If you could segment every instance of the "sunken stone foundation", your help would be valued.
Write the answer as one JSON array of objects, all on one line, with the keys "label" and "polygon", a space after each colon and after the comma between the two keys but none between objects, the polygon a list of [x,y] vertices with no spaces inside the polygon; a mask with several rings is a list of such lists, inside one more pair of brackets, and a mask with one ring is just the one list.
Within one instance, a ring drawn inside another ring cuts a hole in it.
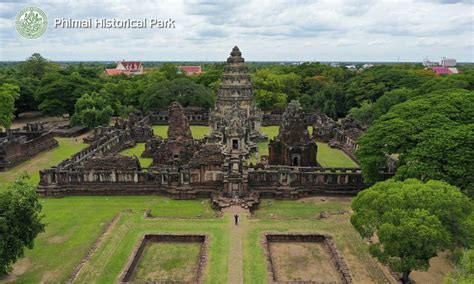
[{"label": "sunken stone foundation", "polygon": [[[322,244],[326,252],[329,256],[330,261],[339,277],[339,279],[335,279],[330,283],[339,283],[348,284],[353,283],[348,267],[343,258],[339,253],[335,245],[332,240],[331,236],[324,234],[265,234],[264,236],[263,243],[267,260],[268,282],[273,283],[326,283],[328,282],[321,279],[305,279],[294,281],[282,281],[277,278],[277,268],[273,258],[271,245],[277,243],[317,243]],[[313,268],[318,270],[318,267]]]},{"label": "sunken stone foundation", "polygon": [[161,281],[158,279],[152,282],[156,284],[175,283],[203,283],[205,266],[207,261],[207,257],[208,235],[186,235],[164,234],[146,234],[141,239],[135,248],[124,271],[122,273],[119,283],[136,283],[131,280],[132,275],[145,251],[147,244],[155,242],[174,243],[200,243],[200,250],[198,260],[198,268],[196,273],[193,278],[194,280],[189,282],[171,281]]}]

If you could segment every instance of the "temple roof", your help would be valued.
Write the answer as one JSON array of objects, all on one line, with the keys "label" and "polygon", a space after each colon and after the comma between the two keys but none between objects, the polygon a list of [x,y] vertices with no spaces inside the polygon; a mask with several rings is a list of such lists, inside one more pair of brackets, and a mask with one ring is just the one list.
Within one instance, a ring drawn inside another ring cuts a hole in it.
[{"label": "temple roof", "polygon": [[236,46],[235,45],[231,53],[229,54],[233,57],[241,57],[241,53],[238,47]]}]

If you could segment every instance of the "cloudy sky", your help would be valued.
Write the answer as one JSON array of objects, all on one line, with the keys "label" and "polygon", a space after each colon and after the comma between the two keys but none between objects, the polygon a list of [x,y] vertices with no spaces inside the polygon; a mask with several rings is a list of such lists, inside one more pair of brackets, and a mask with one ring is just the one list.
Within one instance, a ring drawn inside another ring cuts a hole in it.
[{"label": "cloudy sky", "polygon": [[[433,61],[438,61],[443,56],[455,58],[459,61],[474,62],[474,0],[322,0],[306,1],[253,0],[223,1],[199,0],[164,1],[160,0],[101,1],[95,0],[64,0],[48,1],[0,0],[0,60],[22,60],[37,51],[50,60],[148,60],[159,61],[212,60],[224,61],[234,44],[238,45],[247,60],[262,61],[298,60],[341,61],[421,61],[426,56]],[[174,19],[176,29],[67,29],[53,28],[54,18],[79,19],[130,19]],[[22,39],[15,30],[14,19],[19,10],[27,6],[37,6],[47,13],[50,22],[45,36],[35,40]]]}]

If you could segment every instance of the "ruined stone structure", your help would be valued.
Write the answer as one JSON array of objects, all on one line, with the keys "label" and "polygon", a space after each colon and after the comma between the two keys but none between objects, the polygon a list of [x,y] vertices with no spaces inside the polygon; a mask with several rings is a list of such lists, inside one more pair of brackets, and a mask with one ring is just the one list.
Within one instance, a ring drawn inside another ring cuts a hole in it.
[{"label": "ruined stone structure", "polygon": [[304,166],[319,166],[316,160],[317,154],[317,146],[314,139],[311,138],[308,132],[306,123],[304,119],[304,113],[300,104],[298,101],[292,101],[289,104],[283,116],[280,126],[278,136],[269,142],[269,154],[268,163],[271,165]]},{"label": "ruined stone structure", "polygon": [[318,140],[326,143],[328,142],[335,137],[335,131],[337,127],[337,126],[336,122],[324,114],[320,113],[318,113],[314,116],[313,123],[313,136],[318,139]]},{"label": "ruined stone structure", "polygon": [[[84,195],[123,195],[164,194],[177,199],[184,199],[202,197],[213,197],[213,204],[220,207],[226,204],[226,198],[238,197],[250,208],[256,208],[260,196],[279,198],[297,198],[314,194],[353,194],[364,188],[360,170],[339,168],[327,169],[316,167],[298,167],[278,165],[259,168],[249,168],[244,159],[246,149],[233,149],[232,144],[208,143],[192,140],[188,123],[180,105],[176,103],[170,107],[169,139],[152,138],[146,143],[149,156],[156,157],[157,162],[148,168],[142,168],[136,157],[121,157],[116,154],[124,148],[133,146],[135,142],[142,141],[151,128],[144,123],[150,120],[145,117],[134,123],[127,121],[121,121],[112,127],[98,128],[101,134],[94,138],[90,146],[55,167],[40,171],[40,183],[37,192],[45,196]],[[227,136],[242,139],[241,125],[236,118],[226,130]],[[307,132],[299,126],[305,141],[309,141]]]},{"label": "ruined stone structure", "polygon": [[47,151],[57,146],[58,142],[54,138],[54,134],[51,132],[45,129],[43,125],[38,123],[29,123],[21,129],[13,129],[6,132],[0,133],[0,171],[4,171],[32,158],[42,152]]},{"label": "ruined stone structure", "polygon": [[[187,164],[195,153],[199,149],[200,145],[199,141],[194,141],[192,135],[187,117],[184,114],[182,106],[178,103],[174,102],[169,106],[169,119],[168,138],[162,141],[157,145],[158,143],[156,139],[150,141],[151,145],[146,147],[153,157],[153,166],[165,164],[170,164],[180,165]],[[154,146],[157,148],[153,150]]]},{"label": "ruined stone structure", "polygon": [[[184,108],[184,114],[188,120],[190,125],[196,125],[209,126],[209,111],[199,107],[189,106]],[[164,109],[166,110],[161,110],[157,112],[152,113],[149,115],[150,121],[153,125],[168,125],[169,115],[169,109]]]},{"label": "ruined stone structure", "polygon": [[[256,148],[256,142],[266,138],[260,133],[261,119],[261,112],[257,109],[253,94],[253,90],[248,71],[240,52],[239,48],[235,46],[230,54],[230,56],[227,60],[227,64],[224,70],[222,81],[217,94],[217,101],[214,109],[210,115],[209,123],[212,131],[207,140],[217,143],[226,144],[231,143],[234,148],[245,149],[251,150]],[[230,141],[227,135],[229,132],[228,128],[235,127],[235,114],[240,119],[238,127],[242,133],[242,141],[232,140],[236,137],[232,137]]]},{"label": "ruined stone structure", "polygon": [[[314,142],[320,132],[310,138],[306,126],[316,120],[308,120],[298,102],[291,102],[282,118],[279,136],[270,143],[269,165],[248,166],[246,161],[250,153],[256,149],[256,143],[266,138],[259,132],[261,115],[255,106],[250,78],[239,50],[236,46],[227,61],[216,105],[209,118],[212,133],[203,139],[195,141],[192,137],[186,110],[174,102],[166,112],[169,126],[167,139],[154,136],[151,126],[157,122],[153,115],[143,117],[132,114],[128,120],[118,120],[114,126],[98,127],[87,140],[90,146],[54,167],[40,171],[40,182],[37,192],[44,196],[87,195],[129,195],[162,194],[177,199],[212,197],[214,206],[221,207],[237,200],[250,208],[257,208],[259,197],[287,198],[292,199],[317,194],[355,194],[366,186],[363,182],[360,169],[336,168],[321,168],[316,161],[317,146]],[[145,168],[135,158],[124,158],[116,155],[123,149],[134,146],[138,142],[146,142],[144,156],[154,158],[151,167]],[[341,126],[336,126],[345,134],[348,130]],[[336,134],[332,134],[331,139],[336,139]]]},{"label": "ruined stone structure", "polygon": [[354,152],[357,148],[357,144],[356,142],[359,137],[363,134],[364,130],[360,124],[350,115],[349,115],[337,122],[337,126],[335,130],[335,134],[334,139],[330,142],[331,147],[338,148],[342,150],[354,159],[355,159]]}]

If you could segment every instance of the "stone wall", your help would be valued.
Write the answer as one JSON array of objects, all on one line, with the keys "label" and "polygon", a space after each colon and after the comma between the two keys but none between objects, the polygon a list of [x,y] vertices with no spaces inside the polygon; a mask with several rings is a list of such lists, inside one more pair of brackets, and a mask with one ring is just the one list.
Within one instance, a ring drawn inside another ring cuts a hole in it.
[{"label": "stone wall", "polygon": [[327,194],[338,194],[355,195],[359,191],[368,186],[363,183],[360,169],[348,168],[313,168],[274,166],[263,169],[251,170],[248,174],[248,183],[250,188],[261,197],[265,197],[293,199],[314,195]]},{"label": "stone wall", "polygon": [[54,134],[51,132],[41,132],[19,131],[14,131],[7,135],[5,133],[0,140],[0,171],[4,171],[32,158],[42,152],[44,152],[58,146],[58,141],[54,139]]},{"label": "stone wall", "polygon": [[[137,195],[162,194],[178,199],[184,199],[202,197],[209,197],[222,191],[224,187],[224,177],[225,173],[220,165],[209,165],[196,168],[176,168],[169,166],[154,168],[131,170],[123,170],[115,168],[106,169],[88,169],[82,166],[77,166],[73,169],[65,169],[51,168],[40,172],[40,184],[37,191],[41,196],[90,195]],[[271,167],[267,169],[259,170],[248,169],[248,190],[260,196],[286,199],[290,199],[319,194],[355,194],[366,186],[362,181],[360,169],[353,169],[335,168],[331,169],[315,168]]]},{"label": "stone wall", "polygon": [[[188,120],[190,125],[200,125],[205,126],[209,125],[209,111],[198,107],[184,107],[184,113]],[[157,112],[149,114],[150,123],[154,125],[168,125],[169,115],[169,110],[167,109],[165,110],[161,110]]]}]

